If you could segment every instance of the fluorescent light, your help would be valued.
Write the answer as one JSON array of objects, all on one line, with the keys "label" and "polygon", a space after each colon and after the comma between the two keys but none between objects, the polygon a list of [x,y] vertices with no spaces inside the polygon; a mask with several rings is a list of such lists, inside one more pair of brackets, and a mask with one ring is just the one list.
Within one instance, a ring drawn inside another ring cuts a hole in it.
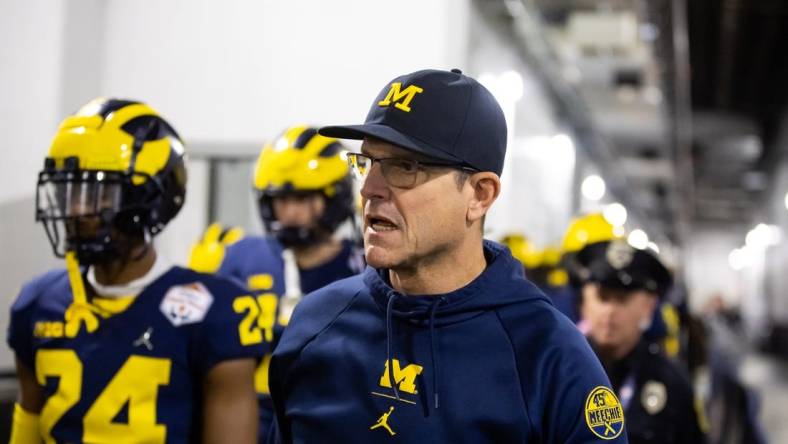
[{"label": "fluorescent light", "polygon": [[584,197],[592,201],[599,201],[604,196],[606,189],[606,185],[603,179],[597,175],[588,175],[583,181],[581,187],[581,191]]},{"label": "fluorescent light", "polygon": [[642,250],[648,247],[649,243],[649,238],[645,231],[639,229],[635,229],[628,235],[627,242],[633,247]]},{"label": "fluorescent light", "polygon": [[756,258],[757,252],[752,247],[744,246],[733,250],[729,253],[728,260],[729,264],[734,271],[739,271],[752,265]]},{"label": "fluorescent light", "polygon": [[524,84],[523,79],[520,73],[514,70],[508,70],[498,75],[489,72],[481,74],[477,80],[488,89],[499,102],[506,103],[515,103],[523,97],[524,91]]},{"label": "fluorescent light", "polygon": [[627,210],[622,204],[618,203],[613,203],[605,207],[603,211],[603,216],[607,222],[614,226],[622,226],[626,223],[627,217]]},{"label": "fluorescent light", "polygon": [[524,89],[522,76],[516,71],[510,70],[503,73],[499,76],[498,84],[501,90],[501,94],[508,99],[515,102],[522,98]]},{"label": "fluorescent light", "polygon": [[769,225],[762,223],[759,224],[748,232],[745,238],[745,243],[748,248],[762,249],[779,244],[782,238],[782,234],[780,228],[774,225]]}]

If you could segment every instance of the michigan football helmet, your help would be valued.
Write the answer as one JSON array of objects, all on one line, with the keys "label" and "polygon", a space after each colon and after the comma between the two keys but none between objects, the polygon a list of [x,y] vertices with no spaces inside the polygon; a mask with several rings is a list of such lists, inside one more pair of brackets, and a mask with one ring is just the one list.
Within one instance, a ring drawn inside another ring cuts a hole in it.
[{"label": "michigan football helmet", "polygon": [[186,175],[183,143],[171,125],[148,105],[130,100],[98,98],[90,102],[62,122],[53,140],[38,179],[36,198],[36,220],[42,223],[56,256],[64,257],[69,250],[75,254],[80,263],[90,264],[122,257],[134,243],[159,233],[181,208],[185,197]]},{"label": "michigan football helmet", "polygon": [[[354,206],[352,183],[348,166],[344,156],[345,150],[338,140],[319,135],[316,128],[305,126],[295,126],[286,130],[272,142],[265,145],[259,155],[254,174],[254,188],[256,192],[261,216],[266,231],[274,236],[286,247],[306,245],[332,234],[344,220],[352,219]],[[325,209],[315,225],[310,227],[296,226],[286,226],[278,221],[273,206],[273,199],[281,196],[306,195],[318,192],[325,200]]]},{"label": "michigan football helmet", "polygon": [[599,212],[593,212],[575,218],[571,222],[564,235],[561,248],[561,256],[560,265],[564,267],[568,274],[569,280],[573,285],[577,286],[581,280],[580,275],[583,267],[577,262],[577,253],[587,245],[600,242],[623,238],[623,227],[621,233]]},{"label": "michigan football helmet", "polygon": [[615,228],[611,223],[607,221],[602,213],[594,212],[573,219],[564,236],[562,244],[562,250],[564,254],[579,252],[584,246],[588,244],[621,238],[621,234],[616,232]]},{"label": "michigan football helmet", "polygon": [[528,238],[520,234],[509,234],[501,238],[500,242],[509,248],[513,257],[520,261],[526,269],[533,269],[542,265],[543,259],[543,252],[530,242]]},{"label": "michigan football helmet", "polygon": [[526,271],[526,277],[542,289],[563,287],[567,282],[568,278],[566,272],[560,265],[560,252],[558,248],[554,247],[547,247],[540,249],[530,242],[528,238],[520,234],[514,233],[505,236],[499,241],[509,248],[513,256],[522,263]]}]

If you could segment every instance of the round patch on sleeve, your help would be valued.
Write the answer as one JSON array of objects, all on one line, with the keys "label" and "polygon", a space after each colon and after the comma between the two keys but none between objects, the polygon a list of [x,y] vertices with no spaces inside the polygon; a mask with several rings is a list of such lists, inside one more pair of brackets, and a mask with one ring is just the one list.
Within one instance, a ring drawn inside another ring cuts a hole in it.
[{"label": "round patch on sleeve", "polygon": [[603,439],[610,440],[617,438],[622,432],[624,428],[624,415],[622,406],[615,394],[609,388],[602,386],[598,386],[592,390],[589,394],[585,404],[585,412],[586,422],[591,431],[598,437]]}]

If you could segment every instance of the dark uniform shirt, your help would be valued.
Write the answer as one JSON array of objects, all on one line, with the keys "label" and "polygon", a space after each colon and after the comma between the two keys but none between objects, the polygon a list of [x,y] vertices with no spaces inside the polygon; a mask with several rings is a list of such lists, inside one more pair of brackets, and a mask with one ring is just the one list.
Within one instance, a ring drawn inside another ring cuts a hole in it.
[{"label": "dark uniform shirt", "polygon": [[657,345],[644,340],[624,359],[614,362],[603,362],[614,389],[624,407],[630,444],[652,443],[669,444],[701,444],[707,441],[700,428],[691,385],[687,377],[677,366],[664,356]]}]

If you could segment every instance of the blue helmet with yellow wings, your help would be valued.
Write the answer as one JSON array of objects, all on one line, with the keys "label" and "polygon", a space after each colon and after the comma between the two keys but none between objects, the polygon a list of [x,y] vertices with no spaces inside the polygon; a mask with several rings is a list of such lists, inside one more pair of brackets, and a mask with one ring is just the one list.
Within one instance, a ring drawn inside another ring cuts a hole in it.
[{"label": "blue helmet with yellow wings", "polygon": [[[336,139],[322,136],[317,133],[317,128],[300,125],[286,129],[279,137],[264,146],[258,158],[254,174],[254,188],[257,194],[261,217],[267,232],[271,233],[285,246],[305,245],[332,234],[342,222],[353,217],[353,189],[348,165],[344,156],[347,149]],[[304,195],[318,192],[326,201],[325,209],[314,227],[285,226],[277,220],[273,207],[273,198],[290,195]]]},{"label": "blue helmet with yellow wings", "polygon": [[61,123],[53,140],[38,179],[36,198],[36,220],[43,224],[56,256],[63,257],[67,251],[73,251],[81,263],[93,263],[114,259],[127,254],[129,247],[150,236],[158,234],[179,211],[185,200],[186,174],[182,141],[171,125],[152,108],[139,101],[99,98],[88,103]]}]

